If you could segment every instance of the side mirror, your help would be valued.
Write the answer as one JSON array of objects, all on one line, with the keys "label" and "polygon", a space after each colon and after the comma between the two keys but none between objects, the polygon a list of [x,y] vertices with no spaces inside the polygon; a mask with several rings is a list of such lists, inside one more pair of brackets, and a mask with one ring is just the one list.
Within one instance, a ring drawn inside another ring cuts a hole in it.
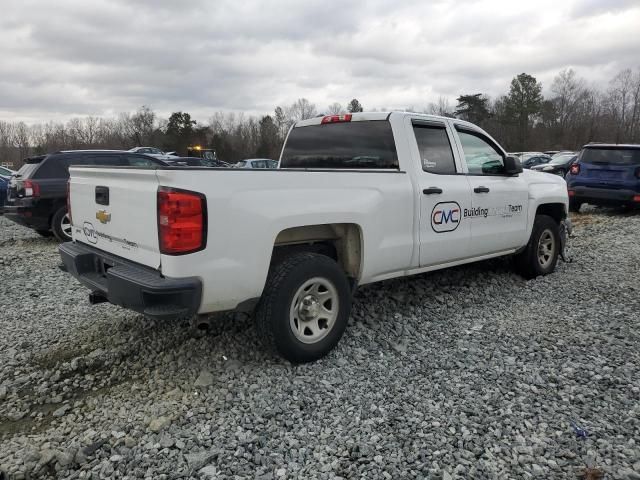
[{"label": "side mirror", "polygon": [[523,167],[520,161],[516,158],[512,156],[508,156],[504,158],[504,173],[507,175],[514,176],[519,174],[523,172]]}]

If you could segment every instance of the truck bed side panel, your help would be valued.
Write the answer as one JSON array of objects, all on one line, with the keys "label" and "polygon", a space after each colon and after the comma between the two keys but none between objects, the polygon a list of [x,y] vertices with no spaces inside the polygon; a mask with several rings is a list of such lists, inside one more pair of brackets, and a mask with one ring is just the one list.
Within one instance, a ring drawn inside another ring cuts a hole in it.
[{"label": "truck bed side panel", "polygon": [[366,283],[378,275],[410,267],[414,244],[414,190],[408,174],[403,172],[305,171],[287,170],[257,171],[231,170],[157,170],[159,184],[206,193],[209,214],[207,248],[203,251],[179,257],[162,256],[162,273],[170,277],[197,276],[203,279],[203,302],[200,313],[236,308],[239,303],[260,296],[267,276],[273,246],[278,233],[288,228],[318,224],[352,223],[360,227],[363,239],[361,284]]}]

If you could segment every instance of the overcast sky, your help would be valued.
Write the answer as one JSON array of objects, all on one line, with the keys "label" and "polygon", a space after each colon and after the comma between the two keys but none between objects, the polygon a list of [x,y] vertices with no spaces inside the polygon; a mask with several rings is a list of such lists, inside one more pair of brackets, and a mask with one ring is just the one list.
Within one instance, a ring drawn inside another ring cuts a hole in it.
[{"label": "overcast sky", "polygon": [[321,110],[336,100],[344,105],[355,96],[366,108],[422,108],[442,95],[454,100],[460,93],[482,92],[495,96],[506,92],[512,76],[522,72],[534,74],[547,90],[554,76],[563,68],[571,67],[590,82],[604,86],[620,69],[640,67],[640,0],[537,0],[533,1],[397,0],[338,1],[176,0],[139,1],[127,0],[1,0],[0,23],[0,119],[33,122],[89,115],[110,115],[148,105],[164,116],[178,110],[190,112],[196,119],[205,121],[215,111],[271,112],[276,105],[285,105],[305,96]]}]

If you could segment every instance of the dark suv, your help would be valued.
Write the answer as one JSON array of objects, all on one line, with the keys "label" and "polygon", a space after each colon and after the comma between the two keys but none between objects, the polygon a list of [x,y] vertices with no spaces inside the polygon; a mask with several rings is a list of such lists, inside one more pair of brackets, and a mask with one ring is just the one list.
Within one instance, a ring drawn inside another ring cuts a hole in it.
[{"label": "dark suv", "polygon": [[6,203],[3,209],[5,217],[17,223],[31,228],[43,236],[55,235],[61,242],[71,240],[71,224],[67,215],[66,198],[67,183],[69,176],[69,167],[78,165],[154,167],[167,163],[149,156],[122,151],[100,150],[84,150],[80,151],[63,151],[41,156],[29,157],[23,166],[11,179],[9,183]]},{"label": "dark suv", "polygon": [[583,203],[588,203],[598,205],[619,205],[636,206],[640,205],[640,145],[606,144],[587,144],[582,150],[576,162],[570,166],[569,173],[566,177],[571,211],[578,211]]}]

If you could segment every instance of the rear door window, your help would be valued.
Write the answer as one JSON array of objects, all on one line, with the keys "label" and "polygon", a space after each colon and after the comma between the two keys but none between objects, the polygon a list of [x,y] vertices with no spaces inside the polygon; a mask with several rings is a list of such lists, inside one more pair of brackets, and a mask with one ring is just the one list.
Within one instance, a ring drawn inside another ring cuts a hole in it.
[{"label": "rear door window", "polygon": [[425,172],[437,174],[455,174],[456,170],[454,158],[451,146],[445,126],[427,125],[415,123],[413,128],[419,150],[422,167]]},{"label": "rear door window", "polygon": [[158,164],[147,157],[142,156],[138,155],[132,155],[128,154],[125,158],[125,165],[136,167],[152,167]]},{"label": "rear door window", "polygon": [[375,121],[359,121],[305,126],[292,129],[285,145],[279,168],[355,169],[399,169],[395,145],[390,123],[383,120]]},{"label": "rear door window", "polygon": [[640,149],[603,148],[585,148],[580,157],[580,162],[594,164],[603,164],[624,166],[627,165],[640,165]]},{"label": "rear door window", "polygon": [[88,154],[90,155],[83,155],[82,158],[81,163],[75,163],[75,158],[71,165],[90,165],[111,167],[112,166],[121,166],[125,165],[125,161],[120,154],[107,154],[95,155]]}]

